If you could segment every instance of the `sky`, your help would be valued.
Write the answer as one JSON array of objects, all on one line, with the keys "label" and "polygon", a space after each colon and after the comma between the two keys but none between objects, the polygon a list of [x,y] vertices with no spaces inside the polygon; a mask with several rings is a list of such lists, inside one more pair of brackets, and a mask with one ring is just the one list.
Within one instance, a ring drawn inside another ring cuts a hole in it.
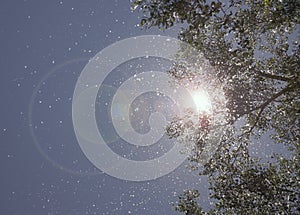
[{"label": "sky", "polygon": [[[72,98],[77,79],[90,58],[106,47],[120,40],[135,36],[154,34],[174,37],[178,34],[179,28],[175,27],[167,31],[160,31],[156,29],[144,30],[137,26],[140,14],[130,12],[130,2],[125,0],[84,0],[55,1],[19,0],[13,1],[5,0],[0,3],[0,35],[1,51],[0,55],[1,75],[0,84],[2,100],[1,104],[0,141],[1,146],[0,155],[1,175],[0,214],[66,214],[150,214],[176,214],[172,206],[177,199],[177,195],[187,188],[199,188],[202,196],[201,201],[209,207],[207,184],[206,180],[189,171],[186,167],[186,162],[169,174],[155,180],[136,182],[115,178],[96,168],[87,158],[80,148],[74,130],[72,122]],[[155,152],[160,152],[159,145],[148,151],[142,151],[140,155],[131,154],[136,160],[143,159],[143,156],[154,156]],[[123,68],[116,68],[111,78],[127,77],[130,71]],[[111,138],[112,148],[116,147],[114,140],[116,134],[110,135],[108,127],[100,123],[98,128],[106,129],[107,139]],[[120,153],[128,154],[128,148],[124,148],[114,149]],[[170,149],[170,143],[164,142],[166,151]],[[143,108],[137,99],[137,108]],[[107,87],[107,91],[111,93],[115,91]],[[134,119],[141,120],[141,115]],[[148,115],[153,107],[149,107]],[[142,129],[137,124],[136,129]],[[100,98],[99,103],[104,102]]]}]

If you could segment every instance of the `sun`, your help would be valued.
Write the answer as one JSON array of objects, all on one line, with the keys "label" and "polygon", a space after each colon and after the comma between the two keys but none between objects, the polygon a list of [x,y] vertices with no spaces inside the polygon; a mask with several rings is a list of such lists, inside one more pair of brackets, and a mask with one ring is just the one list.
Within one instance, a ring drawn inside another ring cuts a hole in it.
[{"label": "sun", "polygon": [[208,113],[210,112],[212,107],[211,106],[211,101],[210,101],[208,93],[203,90],[196,90],[198,91],[193,91],[192,90],[191,95],[196,106],[198,112],[204,112]]}]

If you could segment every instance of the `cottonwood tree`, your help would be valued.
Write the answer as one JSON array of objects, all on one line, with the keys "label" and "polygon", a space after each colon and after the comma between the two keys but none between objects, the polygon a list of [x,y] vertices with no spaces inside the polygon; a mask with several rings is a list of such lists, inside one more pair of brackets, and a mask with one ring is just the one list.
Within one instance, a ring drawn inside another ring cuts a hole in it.
[{"label": "cottonwood tree", "polygon": [[[210,211],[204,212],[196,199],[201,196],[196,187],[192,190],[187,190],[181,195],[175,207],[177,211],[189,214],[300,214],[300,83],[299,34],[300,4],[299,0],[239,0],[217,1],[193,0],[137,0],[133,3],[134,9],[140,10],[143,14],[140,25],[146,28],[156,26],[162,29],[167,29],[179,23],[182,27],[178,37],[198,49],[209,62],[214,69],[216,78],[220,81],[227,100],[226,105],[227,109],[226,122],[232,126],[227,126],[217,152],[204,167],[199,168],[198,151],[202,149],[195,147],[190,159],[198,173],[209,176],[211,196],[216,205]],[[290,153],[280,154],[274,154],[266,163],[249,153],[249,145],[262,140],[261,135],[269,135],[272,139],[274,144],[284,144]],[[168,134],[172,137],[180,137],[183,131],[191,128],[185,124],[188,120],[181,119],[172,123],[168,128]],[[177,65],[169,73],[180,82],[189,77],[197,76],[197,71],[194,75],[181,65]],[[195,138],[195,145],[204,140]]]}]

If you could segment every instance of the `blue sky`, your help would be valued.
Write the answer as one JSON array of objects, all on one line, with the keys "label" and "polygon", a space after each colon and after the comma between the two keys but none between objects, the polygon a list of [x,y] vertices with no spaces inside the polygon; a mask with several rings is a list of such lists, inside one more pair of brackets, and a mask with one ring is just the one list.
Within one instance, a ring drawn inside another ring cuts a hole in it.
[{"label": "blue sky", "polygon": [[105,47],[119,40],[134,36],[149,34],[159,34],[177,37],[178,27],[164,32],[154,29],[145,31],[136,26],[139,21],[139,14],[130,12],[130,1],[91,0],[81,1],[77,0],[61,1],[40,1],[36,0],[14,1],[5,0],[1,2],[0,13],[0,20],[1,54],[0,60],[1,70],[1,110],[0,133],[1,140],[0,161],[2,172],[1,176],[0,213],[5,214],[149,214],[173,214],[172,204],[183,189],[194,187],[202,190],[204,203],[208,205],[206,183],[205,179],[198,177],[196,173],[190,174],[183,163],[175,172],[156,180],[144,182],[131,182],[114,178],[95,168],[84,155],[80,149],[73,130],[71,113],[72,109],[72,95],[77,79],[88,60]]}]

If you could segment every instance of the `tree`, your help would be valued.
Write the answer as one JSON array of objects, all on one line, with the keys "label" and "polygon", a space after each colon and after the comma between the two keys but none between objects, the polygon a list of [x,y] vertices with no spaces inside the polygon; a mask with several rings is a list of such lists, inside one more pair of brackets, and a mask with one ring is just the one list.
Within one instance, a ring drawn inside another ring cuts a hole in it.
[{"label": "tree", "polygon": [[[223,89],[226,95],[227,101],[226,105],[228,110],[227,121],[229,125],[224,133],[219,149],[212,159],[200,170],[199,166],[198,153],[201,148],[195,147],[190,160],[196,170],[209,177],[211,197],[216,202],[214,208],[208,212],[203,211],[197,201],[200,195],[196,189],[185,191],[179,198],[176,210],[188,214],[296,214],[300,212],[300,80],[299,24],[300,18],[300,3],[296,0],[231,0],[225,2],[200,0],[136,0],[133,7],[142,11],[141,25],[145,28],[156,26],[162,29],[167,29],[178,23],[182,23],[183,28],[179,34],[179,38],[201,51],[215,71],[215,76],[224,84]],[[259,141],[263,134],[270,136],[275,144],[283,144],[288,148],[290,155],[277,154],[264,163],[257,158],[249,155],[249,146],[252,142]],[[168,128],[167,132],[172,137],[180,137],[184,129],[190,129],[192,125],[185,124],[190,120],[175,119]],[[182,65],[177,65],[169,73],[180,82],[187,77],[196,76],[198,72],[190,72]],[[195,139],[195,146],[203,144],[203,139]],[[238,120],[245,123],[241,126],[235,126]]]}]

